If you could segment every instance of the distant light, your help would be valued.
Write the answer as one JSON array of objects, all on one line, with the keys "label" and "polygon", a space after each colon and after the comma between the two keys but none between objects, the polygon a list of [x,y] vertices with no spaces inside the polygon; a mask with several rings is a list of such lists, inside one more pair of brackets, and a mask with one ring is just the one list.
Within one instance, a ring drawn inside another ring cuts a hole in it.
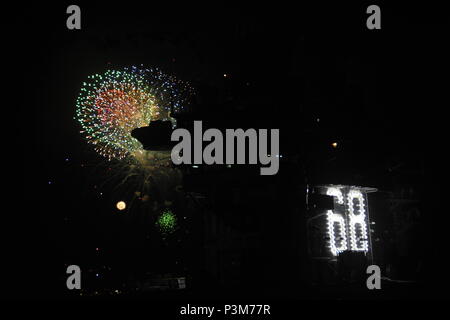
[{"label": "distant light", "polygon": [[338,145],[337,142],[333,142],[332,145],[333,148],[337,148]]},{"label": "distant light", "polygon": [[117,209],[122,211],[123,210],[126,208],[126,203],[123,201],[118,201],[116,205]]},{"label": "distant light", "polygon": [[69,160],[69,158],[66,158],[65,161],[68,162]]},{"label": "distant light", "polygon": [[198,168],[198,166],[194,165],[193,164],[192,168]]},{"label": "distant light", "polygon": [[225,79],[228,75],[226,73],[223,74],[223,75]]},{"label": "distant light", "polygon": [[320,122],[320,118],[317,118],[316,121],[319,122]]},{"label": "distant light", "polygon": [[51,184],[53,183],[50,181],[48,181],[49,186]]}]

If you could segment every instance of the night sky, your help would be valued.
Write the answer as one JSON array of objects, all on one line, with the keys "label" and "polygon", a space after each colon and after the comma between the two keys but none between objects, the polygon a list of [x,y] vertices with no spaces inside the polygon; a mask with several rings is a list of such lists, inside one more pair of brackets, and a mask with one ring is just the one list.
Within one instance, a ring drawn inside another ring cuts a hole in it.
[{"label": "night sky", "polygon": [[[159,238],[145,217],[145,204],[126,216],[115,209],[116,201],[130,199],[136,190],[131,187],[117,187],[109,171],[114,166],[104,161],[82,137],[75,115],[75,101],[87,76],[113,68],[135,65],[155,66],[192,84],[197,92],[197,103],[192,110],[193,115],[217,128],[280,128],[280,152],[286,160],[281,162],[279,175],[265,179],[256,175],[255,167],[243,166],[232,183],[218,178],[206,168],[201,168],[198,175],[186,174],[186,189],[207,195],[204,206],[238,234],[261,233],[255,256],[242,263],[250,268],[265,261],[278,261],[281,266],[272,266],[278,276],[263,276],[269,288],[278,288],[279,273],[293,274],[306,256],[297,257],[293,266],[285,268],[293,251],[300,251],[302,235],[290,235],[290,221],[284,213],[299,210],[300,189],[306,177],[315,182],[371,186],[379,189],[381,195],[412,188],[421,211],[420,234],[413,239],[424,247],[420,259],[424,262],[425,286],[436,298],[442,298],[441,283],[432,276],[445,255],[444,223],[447,219],[438,185],[445,180],[444,154],[447,150],[444,87],[447,83],[445,71],[448,17],[444,17],[444,9],[430,5],[380,5],[382,12],[382,30],[367,30],[365,9],[369,3],[353,4],[241,4],[163,5],[124,2],[115,4],[79,4],[82,12],[82,30],[66,30],[67,3],[37,4],[10,12],[7,42],[11,41],[12,57],[3,61],[6,68],[12,71],[11,90],[3,93],[7,98],[16,95],[2,107],[13,113],[3,120],[5,146],[3,150],[7,209],[2,213],[13,219],[2,226],[7,255],[2,261],[9,289],[1,295],[35,298],[73,297],[65,289],[66,265],[78,264],[85,270],[99,266],[111,266],[119,270],[107,283],[124,283],[132,270],[139,275],[149,270],[156,273],[185,271],[201,284],[215,281],[201,276],[205,266],[199,262],[205,256],[203,234],[210,232],[196,209],[185,199],[180,206],[183,230],[166,243]],[[229,203],[236,193],[242,194],[243,209],[231,216],[222,215],[221,206]],[[250,292],[254,281],[237,283],[237,289]],[[378,209],[381,227],[388,229],[389,219]],[[281,286],[282,296],[292,298],[293,292]],[[210,284],[212,294],[221,292],[220,285]],[[319,290],[314,292],[318,298],[327,295]],[[308,289],[302,289],[301,297],[309,295]]]}]

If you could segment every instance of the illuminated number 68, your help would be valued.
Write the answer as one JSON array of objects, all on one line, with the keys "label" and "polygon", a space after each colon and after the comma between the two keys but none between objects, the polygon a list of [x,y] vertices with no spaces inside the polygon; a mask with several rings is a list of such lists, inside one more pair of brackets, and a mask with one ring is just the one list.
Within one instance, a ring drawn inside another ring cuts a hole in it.
[{"label": "illuminated number 68", "polygon": [[[363,194],[360,190],[352,189],[346,194],[344,201],[344,196],[340,188],[331,187],[327,189],[327,195],[335,197],[338,204],[343,205],[347,209],[345,213],[348,217],[347,222],[344,215],[330,210],[327,211],[328,231],[330,242],[330,249],[334,256],[347,249],[347,243],[349,242],[350,250],[357,251],[368,251],[368,240],[365,209],[365,199]],[[347,227],[346,223],[348,223],[349,241],[347,237]]]}]

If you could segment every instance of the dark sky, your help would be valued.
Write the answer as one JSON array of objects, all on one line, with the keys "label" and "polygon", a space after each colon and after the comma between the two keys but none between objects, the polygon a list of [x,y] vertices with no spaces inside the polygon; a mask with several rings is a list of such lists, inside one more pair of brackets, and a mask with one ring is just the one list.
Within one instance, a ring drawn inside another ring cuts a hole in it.
[{"label": "dark sky", "polygon": [[[8,233],[14,256],[20,256],[19,270],[25,270],[27,262],[42,256],[59,261],[64,254],[57,253],[67,242],[74,246],[78,241],[72,238],[85,225],[85,245],[91,245],[91,240],[108,240],[112,236],[106,232],[105,238],[95,232],[103,228],[101,219],[88,218],[90,214],[100,211],[105,202],[94,200],[85,212],[81,200],[96,182],[80,165],[95,162],[97,158],[81,138],[78,125],[74,119],[76,98],[81,84],[87,76],[110,68],[141,64],[158,67],[200,88],[207,87],[219,93],[215,102],[224,103],[229,97],[239,104],[251,101],[243,111],[235,110],[236,118],[253,119],[248,125],[269,124],[282,130],[281,146],[293,153],[299,153],[306,138],[297,137],[299,130],[325,141],[342,141],[349,154],[361,152],[367,164],[361,168],[387,165],[408,160],[412,167],[425,166],[430,173],[440,167],[433,160],[441,152],[445,120],[442,110],[447,104],[439,99],[445,83],[439,78],[446,56],[444,48],[448,38],[443,30],[447,23],[441,15],[444,11],[432,6],[399,5],[382,7],[382,30],[372,32],[365,28],[365,4],[306,5],[302,3],[289,5],[273,3],[265,5],[259,3],[227,5],[210,2],[206,5],[156,5],[147,1],[143,3],[80,4],[82,12],[82,30],[70,31],[65,26],[67,3],[39,4],[14,11],[8,33],[12,36],[13,62],[3,61],[19,77],[15,81],[19,99],[12,102],[14,134],[14,151],[6,157],[15,169],[11,183],[13,210],[18,217],[17,232]],[[75,218],[75,227],[64,232],[64,220],[67,216]],[[212,102],[210,113],[219,114],[224,110],[216,110]],[[61,202],[72,208],[61,210]],[[49,189],[48,180],[57,184]],[[78,210],[83,211],[80,217],[76,216]],[[315,122],[320,117],[320,128]]]}]

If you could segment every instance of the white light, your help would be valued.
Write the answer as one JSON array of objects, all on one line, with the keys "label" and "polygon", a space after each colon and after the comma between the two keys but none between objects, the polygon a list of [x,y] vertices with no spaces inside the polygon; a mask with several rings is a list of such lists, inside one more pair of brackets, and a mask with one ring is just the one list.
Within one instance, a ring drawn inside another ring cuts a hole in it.
[{"label": "white light", "polygon": [[341,189],[335,187],[331,187],[327,189],[327,193],[325,193],[329,196],[337,197],[337,202],[340,204],[344,204],[344,200],[343,195]]},{"label": "white light", "polygon": [[[368,251],[368,242],[367,227],[365,219],[365,212],[364,195],[358,190],[353,189],[348,192],[347,199],[349,221],[350,239],[351,250],[360,251]],[[361,232],[360,237],[358,237],[356,230],[358,224]],[[354,202],[355,198],[358,202],[357,208],[355,211],[355,204]]]},{"label": "white light", "polygon": [[[330,239],[330,250],[334,256],[345,250],[360,251],[367,252],[369,248],[368,233],[368,229],[366,219],[366,213],[365,194],[358,189],[350,189],[339,187],[327,187],[326,194],[335,198],[335,204],[343,205],[343,207],[339,206],[333,210],[328,210],[327,215],[327,219],[328,235]],[[339,228],[335,228],[337,223]]]},{"label": "white light", "polygon": [[[330,241],[330,249],[333,255],[337,256],[336,255],[341,252],[347,250],[347,240],[345,226],[345,221],[343,216],[339,214],[335,214],[332,210],[328,210],[327,214],[328,226],[328,230]],[[338,223],[339,225],[338,231],[338,235],[335,234],[335,224]],[[337,244],[336,240],[340,241],[338,246]]]}]

